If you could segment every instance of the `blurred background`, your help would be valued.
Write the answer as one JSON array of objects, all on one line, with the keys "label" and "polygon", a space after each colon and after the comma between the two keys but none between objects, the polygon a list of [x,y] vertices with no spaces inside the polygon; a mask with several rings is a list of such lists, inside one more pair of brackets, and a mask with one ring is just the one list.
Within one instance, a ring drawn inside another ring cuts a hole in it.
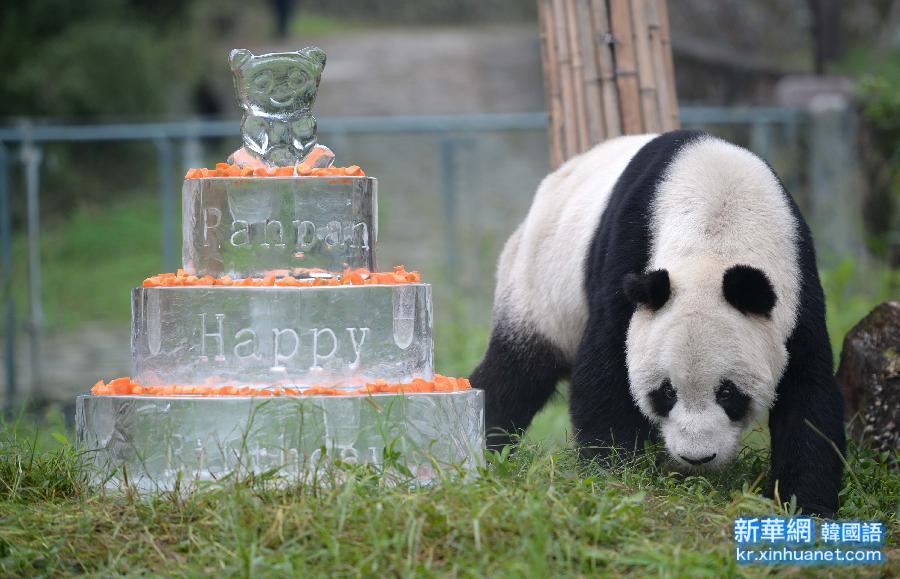
[{"label": "blurred background", "polygon": [[[505,239],[524,216],[537,185],[548,169],[548,143],[536,2],[517,0],[334,0],[328,2],[227,0],[3,0],[0,16],[0,57],[6,76],[0,84],[0,278],[2,401],[7,410],[61,408],[70,415],[74,395],[97,381],[130,373],[130,289],[148,276],[180,267],[180,186],[185,169],[222,162],[239,144],[237,107],[226,57],[231,48],[244,47],[259,53],[320,45],[329,55],[314,112],[320,121],[320,141],[336,151],[339,165],[358,164],[379,180],[379,269],[403,263],[434,284],[437,371],[467,376],[483,353],[489,328],[495,261]],[[668,0],[682,126],[703,128],[754,150],[771,163],[802,208],[816,236],[835,353],[845,333],[876,304],[900,293],[900,4],[890,0],[722,0]],[[565,428],[565,413],[558,407],[541,418],[558,436]]]}]

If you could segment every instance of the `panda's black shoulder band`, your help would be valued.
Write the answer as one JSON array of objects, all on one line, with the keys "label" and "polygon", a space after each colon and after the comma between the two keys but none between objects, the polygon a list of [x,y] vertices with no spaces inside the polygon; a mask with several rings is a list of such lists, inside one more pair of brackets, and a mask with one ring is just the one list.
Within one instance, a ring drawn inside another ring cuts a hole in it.
[{"label": "panda's black shoulder band", "polygon": [[623,291],[630,302],[637,305],[644,305],[655,311],[661,308],[670,298],[671,290],[668,273],[665,269],[648,272],[640,275],[633,273],[626,274],[623,280]]}]

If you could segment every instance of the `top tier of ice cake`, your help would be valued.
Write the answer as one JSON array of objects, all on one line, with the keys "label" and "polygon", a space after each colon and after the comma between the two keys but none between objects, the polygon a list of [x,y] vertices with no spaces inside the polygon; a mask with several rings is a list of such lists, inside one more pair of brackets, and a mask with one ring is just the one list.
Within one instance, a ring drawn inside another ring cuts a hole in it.
[{"label": "top tier of ice cake", "polygon": [[183,188],[183,268],[194,275],[230,276],[236,278],[263,276],[271,270],[321,269],[331,272],[340,272],[349,267],[376,271],[375,248],[377,233],[377,181],[370,177],[225,177],[186,179]]}]

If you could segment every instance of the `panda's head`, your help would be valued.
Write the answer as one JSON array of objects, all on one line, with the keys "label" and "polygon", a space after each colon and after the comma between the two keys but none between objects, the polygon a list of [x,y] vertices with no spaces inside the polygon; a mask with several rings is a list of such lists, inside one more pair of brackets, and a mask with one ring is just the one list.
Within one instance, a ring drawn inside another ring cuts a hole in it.
[{"label": "panda's head", "polygon": [[627,275],[624,280],[623,294],[636,306],[627,335],[627,361],[631,393],[643,414],[657,426],[671,459],[679,466],[689,468],[720,467],[733,459],[739,449],[744,428],[774,402],[776,387],[787,363],[787,351],[772,323],[771,314],[778,299],[772,284],[761,269],[740,264],[724,265],[718,261],[700,261],[681,262],[677,268]]}]

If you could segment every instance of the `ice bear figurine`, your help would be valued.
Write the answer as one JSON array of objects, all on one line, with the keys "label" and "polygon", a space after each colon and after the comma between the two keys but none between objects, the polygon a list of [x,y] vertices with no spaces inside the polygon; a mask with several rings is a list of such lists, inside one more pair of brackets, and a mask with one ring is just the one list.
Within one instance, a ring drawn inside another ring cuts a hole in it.
[{"label": "ice bear figurine", "polygon": [[316,47],[308,47],[298,51],[255,55],[245,49],[232,50],[229,58],[239,104],[243,111],[241,126],[243,145],[229,160],[243,166],[286,166],[298,163],[316,146],[317,121],[311,112],[326,59],[324,51]]}]

